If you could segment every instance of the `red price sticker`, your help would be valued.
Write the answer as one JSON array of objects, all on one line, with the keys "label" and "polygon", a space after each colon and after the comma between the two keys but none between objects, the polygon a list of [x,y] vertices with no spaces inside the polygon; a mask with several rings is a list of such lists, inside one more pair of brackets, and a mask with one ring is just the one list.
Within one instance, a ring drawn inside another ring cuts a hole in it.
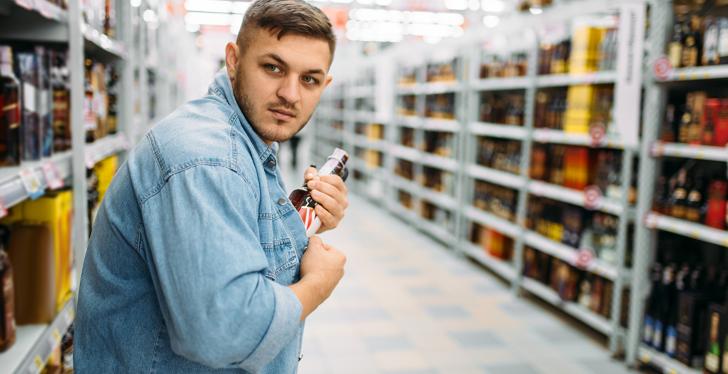
[{"label": "red price sticker", "polygon": [[594,254],[593,250],[586,248],[582,248],[584,249],[579,250],[575,259],[574,265],[579,268],[584,269],[588,269],[592,264],[594,260]]},{"label": "red price sticker", "polygon": [[653,157],[658,157],[663,155],[664,153],[664,144],[662,141],[658,141],[654,143],[653,143],[650,150]]},{"label": "red price sticker", "polygon": [[60,173],[57,167],[53,162],[47,162],[43,164],[42,168],[46,182],[48,188],[53,190],[61,188],[64,186],[64,182],[60,175]]},{"label": "red price sticker", "polygon": [[588,186],[584,192],[584,205],[586,209],[592,210],[596,210],[600,208],[602,203],[602,194],[601,189],[597,186]]},{"label": "red price sticker", "polygon": [[673,73],[673,67],[670,62],[667,56],[661,56],[654,61],[653,68],[653,72],[656,79],[661,80],[666,80],[672,77]]},{"label": "red price sticker", "polygon": [[591,126],[589,130],[591,141],[592,147],[597,147],[605,145],[606,141],[606,127],[603,122],[598,122]]}]

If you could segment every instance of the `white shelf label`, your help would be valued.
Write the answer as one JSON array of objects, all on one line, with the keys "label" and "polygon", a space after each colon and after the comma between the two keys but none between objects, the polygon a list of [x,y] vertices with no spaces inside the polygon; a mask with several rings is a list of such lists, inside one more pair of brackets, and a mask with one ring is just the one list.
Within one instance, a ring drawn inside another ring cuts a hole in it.
[{"label": "white shelf label", "polygon": [[30,198],[34,200],[38,198],[43,195],[44,191],[42,187],[42,183],[36,174],[33,169],[27,168],[26,169],[22,169],[19,173],[22,182]]},{"label": "white shelf label", "polygon": [[60,175],[58,168],[54,163],[49,161],[49,162],[44,163],[42,167],[44,175],[48,188],[52,190],[58,189],[64,187],[64,182]]}]

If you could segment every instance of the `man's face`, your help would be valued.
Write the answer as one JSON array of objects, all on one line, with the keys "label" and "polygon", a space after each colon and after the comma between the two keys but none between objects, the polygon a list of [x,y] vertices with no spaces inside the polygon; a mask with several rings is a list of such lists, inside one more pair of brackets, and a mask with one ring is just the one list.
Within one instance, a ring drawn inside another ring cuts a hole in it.
[{"label": "man's face", "polygon": [[[237,54],[238,48],[232,48],[238,56],[236,65],[230,58],[232,42],[226,50],[229,75],[232,79],[233,90],[237,101],[243,113],[259,136],[267,143],[286,141],[303,128],[310,119],[324,89],[331,82],[331,77],[327,75],[331,56],[328,43],[323,40],[297,35],[287,34],[279,40],[276,35],[264,29],[252,29],[246,49]],[[236,66],[233,72],[230,66]]]}]

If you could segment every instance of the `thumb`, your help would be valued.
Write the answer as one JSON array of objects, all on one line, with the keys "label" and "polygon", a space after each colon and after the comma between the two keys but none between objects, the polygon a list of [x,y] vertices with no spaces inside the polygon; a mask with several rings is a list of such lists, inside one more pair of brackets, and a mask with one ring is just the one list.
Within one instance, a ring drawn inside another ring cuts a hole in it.
[{"label": "thumb", "polygon": [[311,165],[305,170],[304,175],[304,181],[307,182],[312,179],[319,174],[318,173],[318,172],[315,166],[316,165]]},{"label": "thumb", "polygon": [[316,246],[323,247],[323,242],[319,236],[311,236],[313,237],[309,238],[309,247],[313,246],[311,245]]}]

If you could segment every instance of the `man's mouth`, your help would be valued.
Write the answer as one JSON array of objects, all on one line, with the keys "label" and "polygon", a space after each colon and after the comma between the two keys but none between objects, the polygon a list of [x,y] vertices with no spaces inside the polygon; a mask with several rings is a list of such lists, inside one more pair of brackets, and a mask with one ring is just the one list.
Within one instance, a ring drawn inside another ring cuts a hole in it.
[{"label": "man's mouth", "polygon": [[269,109],[275,119],[280,120],[286,121],[295,118],[295,114],[292,112],[280,109],[271,109],[273,108]]}]

